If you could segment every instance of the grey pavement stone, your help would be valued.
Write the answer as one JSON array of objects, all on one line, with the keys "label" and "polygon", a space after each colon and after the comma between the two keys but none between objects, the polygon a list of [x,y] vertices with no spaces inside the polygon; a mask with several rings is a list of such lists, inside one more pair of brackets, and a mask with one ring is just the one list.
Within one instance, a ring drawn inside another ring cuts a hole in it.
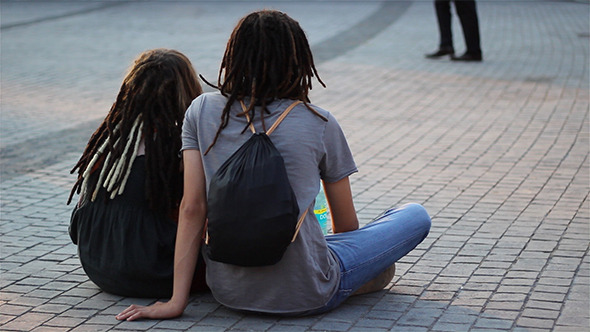
[{"label": "grey pavement stone", "polygon": [[52,314],[40,313],[33,313],[29,312],[31,313],[26,313],[15,318],[2,326],[2,328],[8,331],[14,330],[21,331],[31,330],[37,327],[46,321],[52,318],[53,316]]},{"label": "grey pavement stone", "polygon": [[470,325],[466,324],[449,323],[443,322],[438,322],[432,327],[431,331],[445,331],[452,332],[469,331],[471,327]]},{"label": "grey pavement stone", "polygon": [[376,319],[366,318],[362,318],[358,320],[354,326],[354,328],[375,328],[388,329],[392,327],[394,325],[395,321],[394,320]]},{"label": "grey pavement stone", "polygon": [[10,304],[16,305],[31,306],[39,306],[46,303],[49,300],[45,299],[36,297],[32,297],[24,295],[23,295],[16,297],[8,302]]},{"label": "grey pavement stone", "polygon": [[27,312],[31,310],[31,307],[27,306],[14,305],[8,304],[4,304],[0,305],[0,312],[4,315],[8,315],[17,316]]},{"label": "grey pavement stone", "polygon": [[514,320],[520,315],[521,311],[519,310],[505,310],[491,309],[487,309],[486,308],[480,316],[480,317],[493,319],[497,319]]},{"label": "grey pavement stone", "polygon": [[513,321],[509,320],[496,319],[484,318],[480,318],[475,322],[475,327],[479,328],[500,329],[509,329],[512,327]]},{"label": "grey pavement stone", "polygon": [[116,326],[114,330],[126,330],[141,331],[145,331],[150,329],[154,327],[158,322],[157,321],[141,320],[143,321],[138,321],[130,322],[124,321],[120,323]]},{"label": "grey pavement stone", "polygon": [[352,324],[348,322],[328,321],[324,320],[320,320],[320,321],[312,326],[312,330],[331,331],[344,331],[348,330],[351,326]]},{"label": "grey pavement stone", "polygon": [[182,331],[186,330],[196,323],[188,321],[161,321],[154,326],[154,329],[169,330],[182,330]]},{"label": "grey pavement stone", "polygon": [[72,328],[77,326],[84,322],[85,320],[80,318],[66,317],[62,317],[58,316],[58,317],[53,318],[43,324],[44,326],[49,327],[57,327]]},{"label": "grey pavement stone", "polygon": [[533,318],[526,317],[522,317],[517,320],[516,324],[519,326],[523,327],[538,328],[544,328],[549,329],[553,328],[555,321],[551,319]]},{"label": "grey pavement stone", "polygon": [[213,326],[199,325],[201,326],[194,326],[188,330],[186,331],[205,331],[218,332],[226,331],[225,327]]}]

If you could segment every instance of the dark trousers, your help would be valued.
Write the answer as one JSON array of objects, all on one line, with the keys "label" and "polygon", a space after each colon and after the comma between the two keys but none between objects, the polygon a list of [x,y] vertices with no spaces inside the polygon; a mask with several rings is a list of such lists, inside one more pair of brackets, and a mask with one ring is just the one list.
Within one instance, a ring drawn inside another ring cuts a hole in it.
[{"label": "dark trousers", "polygon": [[[453,2],[458,16],[461,23],[467,49],[467,53],[475,55],[481,55],[479,28],[475,0],[454,0]],[[450,0],[435,0],[434,4],[436,11],[440,35],[440,48],[450,48],[454,49],[453,44],[451,24],[451,15]]]}]

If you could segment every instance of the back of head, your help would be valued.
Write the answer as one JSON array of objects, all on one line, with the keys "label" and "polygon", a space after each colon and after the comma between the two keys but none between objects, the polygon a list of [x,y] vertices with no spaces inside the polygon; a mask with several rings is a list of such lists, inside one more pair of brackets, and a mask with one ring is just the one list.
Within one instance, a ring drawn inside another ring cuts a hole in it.
[{"label": "back of head", "polygon": [[226,127],[229,120],[229,111],[232,104],[237,100],[242,100],[247,97],[251,98],[247,111],[250,115],[250,121],[254,120],[257,115],[254,106],[261,106],[260,116],[264,121],[264,113],[267,112],[266,105],[276,99],[287,99],[300,100],[307,104],[309,100],[308,94],[312,87],[313,76],[325,87],[319,76],[315,67],[311,50],[306,36],[298,22],[282,12],[275,10],[261,10],[249,14],[241,19],[233,31],[228,41],[218,76],[218,87],[223,95],[228,96],[228,101],[222,112],[222,122],[213,142],[205,152],[206,155],[215,143],[221,131]]},{"label": "back of head", "polygon": [[[182,116],[192,100],[202,92],[195,72],[189,59],[183,54],[175,50],[163,49],[153,49],[141,53],[137,58],[123,81],[115,106],[121,112],[133,117],[139,114],[145,115],[150,112],[171,113],[162,116],[177,117],[180,112]],[[164,103],[173,108],[163,107]],[[152,116],[161,116],[157,113]]]},{"label": "back of head", "polygon": [[235,95],[239,99],[248,96],[255,98],[261,102],[278,98],[298,99],[307,101],[307,95],[312,86],[311,80],[313,76],[317,76],[312,54],[305,34],[297,22],[286,14],[275,10],[262,10],[250,14],[241,19],[233,31],[227,45],[219,74],[221,92],[231,96]]},{"label": "back of head", "polygon": [[[124,79],[117,97],[106,118],[91,138],[82,156],[72,172],[78,169],[79,178],[71,192],[70,199],[75,191],[81,193],[82,199],[94,200],[101,189],[105,189],[111,199],[122,193],[132,164],[137,154],[140,142],[144,141],[146,160],[146,196],[152,208],[165,211],[176,206],[182,194],[181,186],[180,161],[177,155],[181,145],[180,135],[184,112],[193,100],[202,92],[196,73],[187,57],[178,51],[165,49],[155,49],[144,52],[138,56]],[[92,177],[90,173],[99,174]]]}]

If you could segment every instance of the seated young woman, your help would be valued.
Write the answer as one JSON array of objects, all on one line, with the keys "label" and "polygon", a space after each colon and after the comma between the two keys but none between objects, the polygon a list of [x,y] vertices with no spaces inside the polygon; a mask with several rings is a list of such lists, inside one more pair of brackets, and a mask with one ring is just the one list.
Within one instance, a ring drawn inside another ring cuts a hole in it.
[{"label": "seated young woman", "polygon": [[241,19],[231,34],[219,71],[218,92],[201,94],[188,108],[183,127],[184,194],[181,204],[175,261],[173,297],[167,302],[157,302],[150,306],[132,305],[115,317],[120,320],[133,320],[143,318],[162,319],[180,316],[188,303],[191,280],[199,254],[207,215],[207,195],[210,180],[222,163],[250,137],[249,124],[253,125],[257,131],[265,131],[294,101],[300,101],[273,132],[270,138],[283,158],[289,179],[302,214],[314,202],[323,179],[332,217],[334,234],[325,237],[313,212],[306,214],[295,241],[290,244],[279,263],[267,266],[246,267],[214,261],[205,254],[207,282],[215,299],[228,308],[242,311],[289,316],[314,315],[334,309],[354,293],[376,291],[390,283],[395,262],[416,247],[428,235],[431,221],[425,209],[417,204],[409,204],[388,211],[375,221],[360,229],[354,206],[349,176],[358,170],[341,128],[333,115],[319,106],[310,103],[308,95],[314,77],[323,85],[318,75],[305,34],[297,22],[286,14],[275,10],[262,10],[250,14]]},{"label": "seated young woman", "polygon": [[[174,253],[179,203],[182,196],[182,166],[179,154],[181,146],[181,130],[185,111],[192,100],[203,92],[192,64],[185,55],[175,50],[161,49],[144,51],[138,56],[124,79],[117,97],[105,119],[91,137],[81,157],[71,172],[78,171],[78,177],[68,200],[68,205],[74,194],[79,193],[79,200],[72,214],[69,232],[72,240],[77,245],[80,261],[88,277],[104,291],[122,296],[167,298],[172,294]],[[195,288],[204,287],[196,282]]]}]

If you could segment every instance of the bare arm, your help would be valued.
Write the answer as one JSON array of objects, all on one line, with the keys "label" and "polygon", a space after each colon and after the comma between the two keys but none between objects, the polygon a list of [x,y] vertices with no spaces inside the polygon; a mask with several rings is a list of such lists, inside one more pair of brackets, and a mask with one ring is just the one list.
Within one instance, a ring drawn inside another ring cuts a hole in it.
[{"label": "bare arm", "polygon": [[353,202],[349,178],[347,177],[335,183],[330,183],[324,182],[324,186],[327,200],[329,205],[332,218],[333,230],[334,233],[348,232],[359,228],[359,224]]},{"label": "bare arm", "polygon": [[200,247],[202,233],[206,217],[206,195],[205,178],[200,153],[196,150],[185,150],[183,154],[184,166],[184,194],[181,202],[179,222],[177,231],[174,262],[174,281],[172,298],[166,303],[158,302],[148,307],[132,305],[115,317],[120,320],[134,320],[142,318],[159,319],[165,319],[180,316],[188,303],[191,285]]}]

